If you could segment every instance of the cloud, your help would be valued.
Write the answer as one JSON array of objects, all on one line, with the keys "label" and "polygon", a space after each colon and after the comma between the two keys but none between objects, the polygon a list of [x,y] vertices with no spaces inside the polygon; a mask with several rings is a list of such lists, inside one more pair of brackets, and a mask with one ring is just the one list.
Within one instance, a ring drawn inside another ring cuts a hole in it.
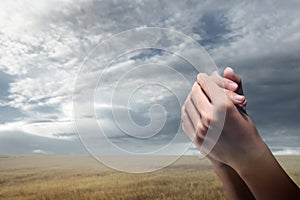
[{"label": "cloud", "polygon": [[32,151],[33,154],[37,154],[50,155],[54,153],[52,152],[50,152],[39,149],[36,149]]},{"label": "cloud", "polygon": [[217,62],[221,60],[228,60],[241,61],[245,60],[265,58],[269,56],[279,55],[290,56],[296,55],[295,52],[299,51],[299,46],[296,45],[300,38],[297,36],[300,30],[299,24],[298,11],[299,3],[295,2],[291,2],[285,3],[277,1],[271,4],[269,0],[262,4],[258,2],[249,3],[245,2],[241,2],[234,6],[225,13],[224,14],[227,21],[227,28],[230,31],[223,36],[227,38],[232,38],[233,42],[222,44],[210,51]]},{"label": "cloud", "polygon": [[39,120],[41,121],[34,121],[28,122],[24,121],[8,122],[4,124],[0,124],[0,137],[4,135],[8,132],[21,132],[32,135],[37,136],[49,138],[68,140],[72,140],[77,138],[78,136],[74,127],[74,125],[73,121],[57,122],[59,121],[43,120],[45,121]]},{"label": "cloud", "polygon": [[82,154],[87,154],[87,152],[81,143],[79,139],[69,140],[64,140],[44,137],[28,134],[24,134],[24,132],[14,131],[9,131],[5,132],[0,132],[0,153],[3,155],[17,155],[32,154],[34,150],[38,149],[48,153],[61,154],[71,155]]},{"label": "cloud", "polygon": [[[214,1],[201,2],[197,1],[177,1],[173,2],[155,1],[128,1],[119,2],[105,1],[31,1],[23,2],[19,1],[0,3],[0,113],[6,113],[0,116],[0,134],[13,137],[10,133],[16,131],[20,138],[44,137],[45,141],[50,140],[59,145],[65,142],[69,144],[77,140],[74,136],[73,109],[72,94],[78,73],[83,60],[98,43],[119,32],[138,27],[160,27],[173,29],[188,35],[204,46],[218,66],[222,69],[227,65],[233,66],[242,77],[246,94],[249,101],[248,112],[257,125],[265,140],[271,145],[279,146],[283,145],[293,147],[297,146],[299,125],[299,92],[300,62],[299,57],[300,23],[298,2],[244,2],[230,1],[225,4]],[[186,96],[197,72],[188,62],[172,53],[151,49],[140,51],[133,51],[116,58],[104,75],[97,89],[93,88],[105,65],[109,63],[107,59],[111,52],[96,55],[97,59],[90,63],[90,68],[82,73],[82,81],[78,86],[79,96],[95,94],[95,109],[91,114],[88,103],[84,97],[79,102],[82,119],[97,118],[117,144],[127,139],[116,126],[111,110],[111,98],[114,91],[119,93],[113,101],[114,109],[126,115],[128,104],[130,116],[135,123],[145,126],[150,122],[148,110],[155,102],[165,107],[168,117],[163,132],[164,137],[157,137],[152,142],[167,141],[176,133],[180,119],[180,108],[172,90],[180,100]],[[131,37],[128,43],[117,44],[122,48],[139,40],[145,41],[149,39],[145,36],[141,38]],[[148,81],[156,82],[169,87],[165,88],[154,85],[137,88]],[[142,70],[137,69],[129,73],[135,67],[148,62],[161,67],[148,66]],[[56,153],[55,149],[31,148],[27,152],[31,153],[35,150],[43,150]],[[177,44],[176,42],[169,45],[176,50],[185,48]],[[179,77],[165,66],[169,66],[185,77]],[[186,49],[185,55],[194,55],[190,49]],[[15,138],[6,141],[17,141],[22,144],[21,140]],[[88,123],[83,127],[92,132],[97,130],[89,130]],[[161,121],[160,115],[152,115]],[[201,62],[200,56],[194,60]],[[156,41],[170,43],[171,39],[167,41]],[[128,94],[132,94],[129,102]],[[22,137],[21,133],[27,136]]]},{"label": "cloud", "polygon": [[23,122],[19,121],[15,122],[13,122],[2,124],[0,126],[0,133],[10,132],[17,131],[22,131],[22,128],[21,128],[24,124]]},{"label": "cloud", "polygon": [[275,155],[300,155],[300,149],[298,148],[279,148],[277,149],[273,149],[274,156]]},{"label": "cloud", "polygon": [[60,122],[54,121],[56,122],[33,122],[25,124],[22,126],[22,130],[26,133],[35,135],[45,137],[60,139],[71,140],[78,137],[75,129],[74,126],[73,121],[67,122]]}]

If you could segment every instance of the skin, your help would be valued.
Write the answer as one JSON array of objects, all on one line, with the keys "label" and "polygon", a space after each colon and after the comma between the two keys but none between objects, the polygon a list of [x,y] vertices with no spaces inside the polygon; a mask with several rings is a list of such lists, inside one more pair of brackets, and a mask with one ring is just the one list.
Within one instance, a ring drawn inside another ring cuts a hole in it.
[{"label": "skin", "polygon": [[[252,193],[246,184],[243,180],[234,169],[227,165],[223,163],[217,161],[213,159],[208,156],[213,166],[215,172],[221,181],[229,199],[236,200],[241,199],[248,200],[255,199]],[[244,96],[241,79],[238,75],[235,74],[232,68],[228,67],[224,70],[223,81],[221,85],[219,81],[219,86],[228,90],[229,96],[233,103],[238,106],[242,108],[246,111],[247,100]],[[235,97],[236,94],[239,94],[240,96]],[[237,100],[241,98],[243,100]]]},{"label": "skin", "polygon": [[[201,151],[205,153],[212,163],[215,171],[223,183],[225,189],[230,199],[300,199],[300,193],[299,189],[296,185],[288,176],[280,166],[271,152],[260,136],[254,124],[246,112],[245,107],[247,102],[243,94],[240,77],[236,76],[231,68],[227,68],[224,73],[224,78],[220,77],[216,72],[209,76],[205,74],[199,74],[195,83],[183,107],[182,111],[183,129],[190,137]],[[206,134],[209,128],[214,129],[214,124],[222,120],[220,112],[226,109],[226,115],[224,125],[220,136],[218,139]],[[205,138],[210,143],[215,144],[213,148],[209,151],[203,144]],[[233,86],[232,82],[237,83],[237,88]]]},{"label": "skin", "polygon": [[[255,199],[253,195],[250,190],[240,176],[229,166],[221,162],[218,162],[208,155],[207,155],[213,166],[214,170],[220,179],[229,198],[230,199]],[[223,88],[227,89],[227,94],[231,99],[233,103],[242,107],[246,112],[246,107],[247,101],[243,94],[241,79],[239,76],[237,76],[231,68],[227,67],[224,71],[224,77],[222,80],[222,82],[218,81],[218,85]],[[195,136],[194,132],[193,134],[189,136],[193,139]],[[190,127],[192,122],[189,119]],[[185,113],[184,111],[183,109],[183,113]]]}]

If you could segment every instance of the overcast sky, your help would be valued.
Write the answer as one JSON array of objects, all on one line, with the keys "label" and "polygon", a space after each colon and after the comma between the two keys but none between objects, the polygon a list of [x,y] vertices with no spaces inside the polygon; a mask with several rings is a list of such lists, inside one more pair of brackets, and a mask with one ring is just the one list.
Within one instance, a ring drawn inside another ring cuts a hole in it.
[{"label": "overcast sky", "polygon": [[[197,72],[187,61],[167,51],[156,49],[147,49],[128,52],[111,61],[105,59],[110,56],[110,52],[93,55],[86,67],[86,71],[80,71],[82,62],[99,43],[120,32],[141,27],[157,27],[175,30],[192,38],[205,48],[221,72],[227,66],[231,66],[242,77],[244,90],[248,101],[248,113],[255,123],[263,138],[275,153],[282,154],[300,154],[300,115],[300,55],[300,1],[228,1],[222,4],[216,1],[136,1],[132,0],[122,1],[40,1],[0,1],[0,154],[79,154],[87,153],[79,139],[75,125],[73,111],[73,91],[77,82],[77,92],[84,95],[90,91],[95,91],[95,116],[85,112],[88,108],[85,100],[79,98],[80,111],[80,130],[87,130],[83,137],[95,136],[97,131],[92,127],[89,120],[94,118],[102,125],[103,131],[113,144],[132,152],[144,153],[161,148],[179,133],[179,137],[174,144],[174,148],[187,143],[187,139],[180,129],[180,102],[188,93],[189,86],[195,79]],[[126,117],[129,112],[134,124],[144,127],[153,121],[153,128],[160,133],[150,139],[136,138],[152,136],[148,131],[136,133]],[[144,39],[132,37],[127,42],[134,44],[147,39],[146,35]],[[93,84],[97,83],[99,74],[105,72],[96,90]],[[165,107],[152,107],[150,118],[148,111],[151,105],[158,103]],[[171,41],[170,46],[175,50],[181,46]],[[119,124],[116,124],[112,109],[116,112]],[[129,131],[129,136],[122,131],[118,125]],[[110,63],[109,69],[105,71],[102,65]],[[163,39],[155,42],[167,44],[169,41]],[[146,67],[134,68],[149,63],[155,63]],[[159,84],[142,85],[151,81]],[[126,47],[127,43],[120,43],[120,48]],[[194,149],[190,148],[187,153],[193,153]],[[79,72],[82,78],[77,79]],[[127,72],[134,69],[134,73]]]}]

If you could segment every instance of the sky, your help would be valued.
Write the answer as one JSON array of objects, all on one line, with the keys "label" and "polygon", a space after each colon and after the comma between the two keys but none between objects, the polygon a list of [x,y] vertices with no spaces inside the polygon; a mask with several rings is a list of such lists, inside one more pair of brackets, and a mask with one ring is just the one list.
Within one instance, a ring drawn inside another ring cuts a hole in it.
[{"label": "sky", "polygon": [[[198,55],[199,63],[216,65],[221,73],[226,66],[230,66],[242,77],[244,91],[248,100],[247,112],[253,120],[263,138],[275,154],[300,154],[299,116],[300,102],[300,45],[300,1],[227,1],[223,4],[218,1],[141,1],[137,0],[113,1],[108,0],[98,1],[43,1],[0,1],[0,154],[87,154],[86,148],[83,144],[102,153],[110,152],[109,145],[100,142],[109,139],[111,145],[133,153],[155,152],[171,142],[174,153],[181,153],[189,143],[180,126],[180,106],[199,70],[205,72],[205,68],[196,69],[187,61],[174,52],[192,56],[192,49],[180,44],[181,40],[172,35],[162,36],[155,41],[151,40],[152,34],[140,36],[145,27],[155,27],[174,30],[173,34],[181,33],[203,47],[209,55]],[[127,47],[141,44],[145,45],[149,41],[167,47],[175,52],[155,48],[137,49],[121,54]],[[129,30],[133,30],[125,40],[115,38],[113,46],[106,46],[104,50],[98,49],[101,42],[110,41],[114,35]],[[185,153],[192,154],[197,152],[192,145]],[[94,126],[97,122],[101,128]]]}]

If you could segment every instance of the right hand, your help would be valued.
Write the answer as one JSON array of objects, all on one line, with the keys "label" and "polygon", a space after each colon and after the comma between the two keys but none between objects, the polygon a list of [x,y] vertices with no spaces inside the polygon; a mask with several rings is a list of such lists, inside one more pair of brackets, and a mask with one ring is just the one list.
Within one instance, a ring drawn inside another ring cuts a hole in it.
[{"label": "right hand", "polygon": [[[241,77],[236,74],[232,68],[228,67],[226,67],[223,73],[222,85],[220,79],[216,82],[219,86],[227,90],[227,94],[235,105],[240,107],[241,108],[245,111],[246,111],[247,100],[244,95],[242,84],[242,80]],[[219,170],[232,171],[233,169],[229,166],[224,163],[218,161],[207,155],[207,157],[211,162],[214,168],[214,169]]]}]

